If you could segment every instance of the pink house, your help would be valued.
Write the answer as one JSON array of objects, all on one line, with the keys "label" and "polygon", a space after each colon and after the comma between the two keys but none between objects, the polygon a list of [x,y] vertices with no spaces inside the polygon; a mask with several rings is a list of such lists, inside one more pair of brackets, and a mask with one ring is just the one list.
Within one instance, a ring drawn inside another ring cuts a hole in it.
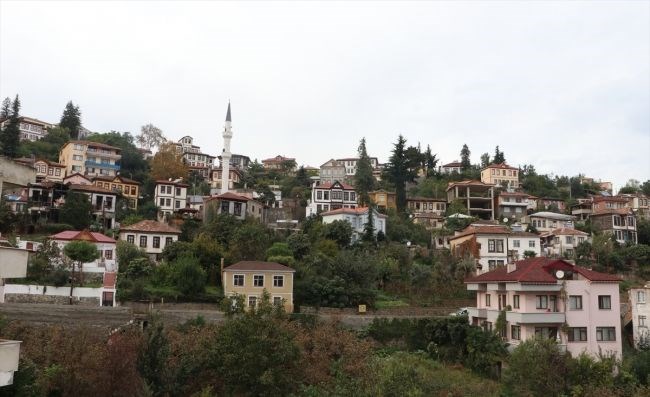
[{"label": "pink house", "polygon": [[572,264],[566,261],[541,257],[537,257],[516,262],[465,280],[468,289],[477,292],[477,307],[468,309],[470,323],[492,331],[501,311],[505,311],[506,328],[499,332],[513,348],[522,341],[536,336],[556,339],[563,348],[575,355],[585,352],[597,357],[599,353],[612,354],[620,359],[622,355],[618,276],[596,272]]}]

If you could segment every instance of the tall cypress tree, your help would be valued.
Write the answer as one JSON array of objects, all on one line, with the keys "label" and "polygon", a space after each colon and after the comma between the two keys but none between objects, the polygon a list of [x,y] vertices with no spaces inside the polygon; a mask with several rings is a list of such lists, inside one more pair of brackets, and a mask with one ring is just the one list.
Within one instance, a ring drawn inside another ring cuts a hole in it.
[{"label": "tall cypress tree", "polygon": [[504,153],[500,151],[498,144],[495,149],[495,153],[493,161],[494,164],[500,164],[505,162],[505,158]]},{"label": "tall cypress tree", "polygon": [[10,117],[11,115],[11,105],[12,103],[10,98],[6,97],[3,101],[0,110],[0,119],[5,119]]},{"label": "tall cypress tree", "polygon": [[466,144],[464,144],[460,153],[461,157],[461,166],[463,171],[467,171],[471,166],[470,156],[471,152]]},{"label": "tall cypress tree", "polygon": [[[11,111],[9,123],[7,125],[2,131],[0,135],[0,140],[2,144],[2,153],[6,156],[14,158],[17,157],[20,140],[19,120],[20,114],[20,100],[17,94],[11,106]],[[7,102],[3,103],[3,112],[5,111],[4,107]]]},{"label": "tall cypress tree", "polygon": [[360,200],[360,205],[364,206],[368,206],[370,202],[369,192],[373,190],[375,185],[375,179],[372,173],[372,165],[366,149],[366,143],[365,138],[361,139],[358,149],[358,153],[359,159],[357,163],[357,168],[354,179],[354,186]]},{"label": "tall cypress tree", "polygon": [[406,183],[414,180],[417,175],[417,164],[413,164],[414,160],[407,155],[406,140],[402,135],[399,135],[398,140],[395,144],[390,158],[384,174],[385,178],[394,185],[396,192],[396,204],[398,212],[404,213],[406,206]]},{"label": "tall cypress tree", "polygon": [[364,230],[362,240],[368,242],[375,242],[375,238],[374,215],[374,206],[369,203],[368,208],[368,214],[367,221],[364,226]]},{"label": "tall cypress tree", "polygon": [[64,110],[60,121],[59,126],[67,129],[72,139],[78,139],[81,126],[81,113],[78,106],[75,106],[70,100],[66,105]]}]

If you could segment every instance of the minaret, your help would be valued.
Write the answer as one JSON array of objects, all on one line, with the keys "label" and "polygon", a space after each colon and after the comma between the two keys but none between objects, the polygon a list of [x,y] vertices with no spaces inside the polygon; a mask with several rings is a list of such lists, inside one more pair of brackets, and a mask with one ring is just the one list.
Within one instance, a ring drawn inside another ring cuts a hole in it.
[{"label": "minaret", "polygon": [[223,194],[229,190],[229,172],[231,155],[230,148],[230,141],[232,137],[231,116],[230,102],[229,101],[227,112],[224,128],[223,135],[224,142],[224,146],[221,157],[222,172],[221,185],[221,193]]}]

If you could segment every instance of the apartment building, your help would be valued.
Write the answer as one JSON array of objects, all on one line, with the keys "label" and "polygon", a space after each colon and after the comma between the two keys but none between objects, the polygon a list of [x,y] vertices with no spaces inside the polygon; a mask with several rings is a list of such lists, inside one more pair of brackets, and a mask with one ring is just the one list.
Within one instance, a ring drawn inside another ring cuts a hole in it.
[{"label": "apartment building", "polygon": [[[216,189],[216,191],[221,192],[222,188],[222,180],[223,168],[216,168],[209,171],[210,178],[209,176],[209,181],[211,189]],[[236,184],[239,184],[241,181],[241,171],[236,168],[230,168],[229,171],[228,185],[228,190],[233,190]]]},{"label": "apartment building", "polygon": [[424,225],[426,229],[441,229],[444,225],[444,217],[447,205],[446,200],[423,197],[410,197],[406,199],[407,204],[407,208],[411,216],[413,223]]},{"label": "apartment building", "polygon": [[633,211],[629,208],[619,208],[617,209],[607,209],[593,212],[590,216],[591,223],[594,228],[603,232],[612,234],[620,244],[624,244],[629,243],[634,244],[638,244],[637,232],[636,217]]},{"label": "apartment building", "polygon": [[575,217],[571,215],[568,215],[551,212],[547,212],[537,212],[522,218],[522,222],[528,225],[532,225],[538,232],[550,232],[559,228],[573,228],[574,226]]},{"label": "apartment building", "polygon": [[321,184],[332,183],[339,181],[341,182],[345,181],[346,177],[346,168],[344,164],[334,159],[330,159],[330,160],[321,165],[319,171],[319,179]]},{"label": "apartment building", "polygon": [[[48,129],[55,127],[56,125],[33,118],[27,117],[19,117],[19,128],[20,134],[19,136],[21,141],[34,141],[39,140],[46,136],[48,132]],[[0,121],[0,129],[4,129],[10,122],[10,118],[5,118]]]},{"label": "apartment building", "polygon": [[[525,340],[536,337],[556,339],[561,347],[575,356],[584,352],[594,357],[604,354],[611,354],[620,359],[622,355],[620,307],[618,277],[589,270],[563,260],[540,257],[524,260],[466,279],[467,290],[476,291],[476,307],[469,309],[469,320],[471,324],[499,332],[504,340],[513,348]],[[505,310],[506,326],[499,330],[495,329],[496,318]]]},{"label": "apartment building", "polygon": [[465,215],[476,217],[482,219],[494,220],[496,213],[494,206],[495,191],[494,191],[495,185],[473,180],[466,180],[458,182],[450,182],[446,190],[447,194],[447,202],[450,204],[457,201],[463,204],[466,209]]},{"label": "apartment building", "polygon": [[563,227],[547,232],[541,234],[542,246],[542,255],[549,257],[571,259],[575,258],[576,250],[579,245],[590,240],[589,234],[576,229]]},{"label": "apartment building", "polygon": [[357,208],[357,195],[353,186],[344,183],[338,182],[328,183],[312,186],[311,199],[308,204],[306,211],[307,216],[315,215],[320,213],[341,208]]},{"label": "apartment building", "polygon": [[162,180],[157,180],[155,183],[155,188],[154,201],[159,208],[158,215],[159,220],[170,216],[174,213],[186,208],[187,204],[187,190],[189,185],[182,182],[183,181],[179,179],[174,181]]},{"label": "apartment building", "polygon": [[139,196],[140,183],[132,179],[127,178],[120,175],[114,176],[100,176],[93,178],[92,182],[96,186],[119,193],[127,200],[129,209],[136,210]]},{"label": "apartment building", "polygon": [[[336,161],[343,165],[345,168],[345,172],[346,176],[349,180],[355,176],[357,169],[357,165],[360,159],[352,157],[354,158],[347,158],[337,159]],[[377,157],[370,157],[370,161],[372,169],[376,169],[380,167]]]},{"label": "apartment building", "polygon": [[643,343],[650,344],[650,283],[646,283],[644,287],[630,288],[628,292],[630,307],[630,319],[632,323],[633,338],[635,347],[638,348],[639,342]]},{"label": "apartment building", "polygon": [[[364,233],[365,226],[368,223],[369,211],[368,207],[358,207],[356,208],[341,208],[321,213],[323,224],[328,224],[338,220],[343,220],[348,222],[352,227],[351,243],[353,243],[360,240]],[[387,216],[373,209],[373,224],[375,237],[381,231],[385,236],[386,230],[386,224]]]},{"label": "apartment building", "polygon": [[271,303],[275,305],[283,306],[287,313],[293,312],[293,279],[295,270],[289,267],[273,262],[251,261],[242,261],[222,269],[222,283],[225,296],[230,297],[235,296],[239,296],[243,297],[245,307],[248,309],[257,307],[265,291],[270,295]]},{"label": "apartment building", "polygon": [[74,140],[67,143],[62,147],[59,153],[59,163],[66,167],[66,175],[77,173],[90,177],[101,176],[116,176],[120,169],[121,150],[119,148],[100,143],[82,140]]},{"label": "apartment building", "polygon": [[508,165],[504,162],[499,164],[492,164],[486,167],[481,170],[481,182],[488,184],[493,184],[497,186],[506,187],[515,189],[519,187],[519,169]]},{"label": "apartment building", "polygon": [[640,193],[634,194],[622,194],[617,197],[625,198],[628,202],[627,207],[631,208],[636,215],[637,219],[642,218],[650,220],[650,198],[644,194]]},{"label": "apartment building", "polygon": [[130,243],[136,245],[145,251],[150,258],[157,261],[160,260],[164,248],[177,241],[181,233],[179,229],[172,227],[165,223],[149,220],[144,220],[128,226],[121,227],[119,233],[119,239]]},{"label": "apartment building", "polygon": [[497,198],[497,213],[499,219],[507,218],[514,221],[519,221],[528,214],[529,202],[529,194],[511,191],[501,191]]}]

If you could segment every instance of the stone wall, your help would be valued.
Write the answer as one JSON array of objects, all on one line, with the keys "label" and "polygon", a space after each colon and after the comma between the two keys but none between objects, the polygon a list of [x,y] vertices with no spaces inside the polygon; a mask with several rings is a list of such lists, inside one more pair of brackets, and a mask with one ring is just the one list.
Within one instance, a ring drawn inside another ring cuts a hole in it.
[{"label": "stone wall", "polygon": [[[65,305],[69,304],[69,297],[65,296],[40,295],[32,294],[17,294],[9,293],[5,295],[5,303],[39,303],[58,304]],[[99,306],[100,302],[99,298],[87,297],[73,297],[73,304],[83,306]]]}]

